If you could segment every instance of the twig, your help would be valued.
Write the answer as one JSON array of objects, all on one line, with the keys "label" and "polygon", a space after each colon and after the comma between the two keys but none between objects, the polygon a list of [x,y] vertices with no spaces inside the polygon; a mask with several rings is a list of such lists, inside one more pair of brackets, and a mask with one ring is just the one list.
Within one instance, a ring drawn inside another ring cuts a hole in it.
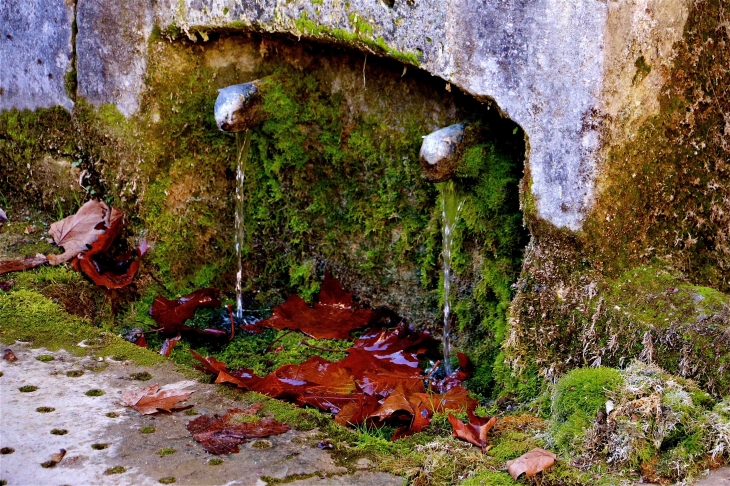
[{"label": "twig", "polygon": [[344,352],[344,350],[339,350],[320,347],[312,345],[302,340],[299,344],[315,349],[322,351],[329,352],[336,352],[334,353],[340,352]]},{"label": "twig", "polygon": [[438,366],[441,362],[441,360],[437,360],[437,361],[433,366],[426,378],[427,379],[431,378],[431,377],[436,370]]},{"label": "twig", "polygon": [[269,345],[264,351],[264,353],[266,353],[270,352],[271,348],[276,342],[280,340],[287,335],[293,332],[294,331],[290,330],[285,333],[281,335],[269,344]]}]

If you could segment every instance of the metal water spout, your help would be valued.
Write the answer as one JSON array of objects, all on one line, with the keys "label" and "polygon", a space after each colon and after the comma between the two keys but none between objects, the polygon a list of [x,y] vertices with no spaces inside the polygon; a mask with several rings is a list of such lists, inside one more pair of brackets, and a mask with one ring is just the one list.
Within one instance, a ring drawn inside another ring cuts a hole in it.
[{"label": "metal water spout", "polygon": [[267,116],[262,106],[263,100],[262,94],[267,88],[270,77],[260,79],[246,83],[229,86],[218,90],[219,94],[216,100],[214,111],[216,123],[220,130],[228,132],[240,132],[248,130],[265,120]]},{"label": "metal water spout", "polygon": [[455,176],[460,152],[459,148],[462,141],[467,123],[464,122],[446,127],[433,132],[423,138],[419,159],[425,178],[431,182],[441,182],[449,180]]}]

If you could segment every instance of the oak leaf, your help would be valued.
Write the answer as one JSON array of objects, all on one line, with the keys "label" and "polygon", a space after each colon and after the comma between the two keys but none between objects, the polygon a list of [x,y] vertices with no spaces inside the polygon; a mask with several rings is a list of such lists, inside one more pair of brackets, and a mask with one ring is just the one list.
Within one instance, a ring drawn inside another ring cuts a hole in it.
[{"label": "oak leaf", "polygon": [[179,334],[173,338],[167,338],[163,343],[158,353],[166,357],[169,357],[172,350],[175,345],[181,338],[181,334]]},{"label": "oak leaf", "polygon": [[179,403],[186,400],[192,395],[193,391],[176,389],[164,390],[159,391],[159,385],[155,384],[144,388],[123,392],[121,401],[125,406],[132,407],[143,415],[156,413],[161,410],[169,412],[176,408],[180,408]]},{"label": "oak leaf", "polygon": [[540,448],[536,448],[515,459],[506,462],[506,469],[515,481],[523,473],[528,477],[533,476],[551,467],[557,458],[556,454],[550,452]]},{"label": "oak leaf", "polygon": [[296,295],[291,296],[283,305],[274,308],[272,316],[257,325],[264,327],[272,327],[280,330],[285,329],[297,330],[317,339],[349,339],[351,331],[368,325],[371,315],[371,310],[353,310],[352,294],[345,292],[340,283],[327,272],[319,294],[318,301],[313,308],[308,306],[305,300]]},{"label": "oak leaf", "polygon": [[77,213],[52,224],[49,231],[56,244],[64,248],[64,253],[60,255],[48,255],[48,260],[51,265],[56,265],[71,260],[81,252],[88,250],[90,245],[96,242],[100,235],[103,235],[109,226],[111,212],[109,206],[101,200],[90,200],[80,207]]}]

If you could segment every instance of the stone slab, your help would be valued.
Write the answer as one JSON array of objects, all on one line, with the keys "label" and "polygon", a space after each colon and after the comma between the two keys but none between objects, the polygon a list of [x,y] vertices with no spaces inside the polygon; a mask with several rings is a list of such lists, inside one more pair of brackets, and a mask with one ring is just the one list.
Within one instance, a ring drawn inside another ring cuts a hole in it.
[{"label": "stone slab", "polygon": [[0,6],[0,111],[12,109],[29,109],[46,108],[59,105],[69,110],[73,108],[73,102],[66,91],[65,80],[66,75],[72,68],[73,51],[72,38],[72,26],[74,15],[73,2],[40,0],[30,2],[26,0],[4,0]]}]

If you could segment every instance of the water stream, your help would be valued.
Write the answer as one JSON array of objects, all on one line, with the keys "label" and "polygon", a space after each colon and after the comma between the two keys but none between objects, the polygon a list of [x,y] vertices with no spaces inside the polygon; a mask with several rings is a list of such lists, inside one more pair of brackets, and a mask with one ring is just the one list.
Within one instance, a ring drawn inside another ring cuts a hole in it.
[{"label": "water stream", "polygon": [[453,181],[448,181],[440,184],[442,207],[442,227],[443,249],[442,254],[443,258],[444,304],[443,344],[444,366],[447,375],[452,374],[451,353],[452,324],[450,291],[451,283],[451,255],[453,240],[453,234],[454,228],[459,218],[459,214],[465,201],[458,195]]},{"label": "water stream", "polygon": [[244,242],[244,232],[245,230],[243,222],[244,214],[244,193],[245,171],[250,143],[250,130],[245,130],[242,137],[240,132],[236,132],[237,164],[236,176],[235,229],[235,243],[237,262],[236,289],[236,319],[243,319],[242,284],[242,246]]}]

